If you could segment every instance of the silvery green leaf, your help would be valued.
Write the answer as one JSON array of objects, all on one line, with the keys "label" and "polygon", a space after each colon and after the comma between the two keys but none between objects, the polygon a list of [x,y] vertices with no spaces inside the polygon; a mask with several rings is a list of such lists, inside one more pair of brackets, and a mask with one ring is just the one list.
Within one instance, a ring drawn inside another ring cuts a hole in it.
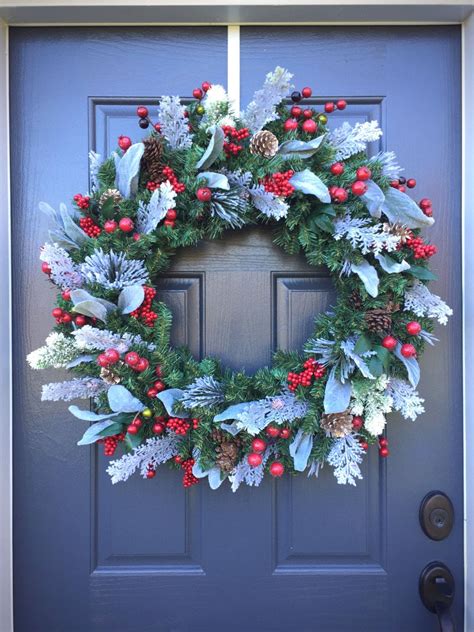
[{"label": "silvery green leaf", "polygon": [[222,423],[220,424],[220,428],[225,431],[230,433],[231,435],[236,436],[241,430],[235,422],[231,424]]},{"label": "silvery green leaf", "polygon": [[334,367],[330,373],[326,385],[324,399],[324,410],[326,414],[331,414],[345,411],[348,408],[352,391],[352,387],[349,381],[342,383],[336,376]]},{"label": "silvery green leaf", "polygon": [[174,410],[174,403],[179,400],[183,397],[184,391],[180,389],[168,389],[161,392],[156,396],[163,404],[168,414],[173,417],[182,418],[186,418],[190,416],[189,412],[178,412]]},{"label": "silvery green leaf", "polygon": [[82,355],[69,362],[66,366],[66,368],[69,369],[79,365],[80,364],[95,361],[95,356],[91,355]]},{"label": "silvery green leaf", "polygon": [[308,461],[313,445],[313,435],[304,433],[302,429],[300,429],[289,447],[289,453],[293,458],[295,470],[302,472],[307,466]]},{"label": "silvery green leaf", "polygon": [[404,357],[401,353],[401,343],[398,343],[394,351],[397,358],[404,364],[407,371],[408,379],[410,383],[415,389],[418,384],[420,377],[420,368],[416,358],[412,357],[408,358]]},{"label": "silvery green leaf", "polygon": [[139,412],[145,408],[144,404],[130,393],[124,386],[115,384],[109,387],[107,395],[110,408],[115,412],[120,413],[128,413]]},{"label": "silvery green leaf", "polygon": [[45,202],[41,201],[38,206],[41,211],[51,219],[59,226],[62,227],[62,223],[60,215],[58,213],[52,206]]},{"label": "silvery green leaf", "polygon": [[73,304],[76,305],[82,302],[87,301],[93,301],[100,304],[105,308],[107,312],[116,311],[117,306],[110,302],[104,299],[95,297],[85,290],[81,289],[76,289],[70,293]]},{"label": "silvery green leaf", "polygon": [[410,264],[404,260],[400,263],[396,262],[391,256],[379,254],[374,256],[379,262],[383,270],[388,273],[400,273],[409,269],[410,269]]},{"label": "silvery green leaf", "polygon": [[70,215],[65,205],[61,203],[60,208],[60,212],[65,234],[69,238],[78,245],[80,246],[90,239],[86,233],[76,224]]},{"label": "silvery green leaf", "polygon": [[203,470],[200,464],[199,457],[197,459],[197,457],[193,455],[195,462],[192,468],[192,472],[195,477],[198,478],[204,478],[209,475],[210,469],[206,470]]},{"label": "silvery green leaf", "polygon": [[210,167],[220,155],[223,149],[225,136],[223,131],[220,126],[212,126],[212,135],[209,144],[201,158],[196,165],[196,169],[205,169]]},{"label": "silvery green leaf", "polygon": [[72,240],[67,237],[62,231],[58,230],[49,230],[48,233],[50,239],[52,243],[55,243],[67,250],[71,250],[73,248],[78,248],[79,246]]},{"label": "silvery green leaf", "polygon": [[321,201],[325,203],[330,203],[331,199],[327,186],[324,184],[321,179],[308,169],[296,173],[291,177],[289,181],[295,188],[295,189],[307,194],[313,195]]},{"label": "silvery green leaf", "polygon": [[136,192],[138,184],[138,180],[140,169],[140,164],[144,151],[145,147],[143,143],[136,143],[131,146],[122,157],[116,169],[116,185],[121,194],[124,198],[130,198],[134,196]]},{"label": "silvery green leaf", "polygon": [[206,179],[207,187],[212,188],[218,188],[226,190],[230,190],[230,185],[228,179],[226,175],[220,173],[210,172],[203,172],[198,174],[198,179],[202,178]]},{"label": "silvery green leaf", "polygon": [[317,137],[308,142],[297,140],[289,140],[282,143],[277,152],[283,159],[296,158],[304,159],[311,157],[317,151],[325,137],[325,134]]},{"label": "silvery green leaf", "polygon": [[378,185],[374,181],[370,180],[366,182],[367,190],[365,194],[361,196],[361,199],[365,204],[371,216],[375,218],[380,218],[382,210],[382,205],[385,199],[385,195]]},{"label": "silvery green leaf", "polygon": [[144,298],[144,291],[143,286],[139,285],[132,285],[124,288],[121,292],[118,299],[118,307],[122,314],[128,314],[132,312],[138,308],[143,302]]},{"label": "silvery green leaf", "polygon": [[363,283],[368,294],[373,297],[377,297],[378,293],[379,278],[376,269],[365,260],[362,263],[358,264],[351,263],[351,271],[357,274]]},{"label": "silvery green leaf", "polygon": [[209,471],[208,475],[208,479],[209,485],[212,490],[216,490],[224,481],[228,477],[222,475],[220,468],[214,467]]},{"label": "silvery green leaf", "polygon": [[257,402],[242,402],[244,403],[235,404],[230,406],[226,409],[214,417],[214,422],[218,423],[223,421],[230,420],[238,419],[239,413],[244,411],[252,404]]},{"label": "silvery green leaf", "polygon": [[434,344],[440,340],[437,338],[432,334],[424,330],[421,330],[420,334],[419,334],[422,339],[426,342],[432,346],[436,346]]},{"label": "silvery green leaf", "polygon": [[111,420],[105,420],[96,423],[89,427],[85,432],[82,438],[78,441],[77,445],[88,445],[94,443],[99,439],[102,438],[101,432],[115,423]]},{"label": "silvery green leaf", "polygon": [[79,313],[92,318],[96,318],[104,322],[106,321],[107,317],[107,310],[102,304],[97,301],[93,300],[87,300],[75,304],[71,311]]},{"label": "silvery green leaf", "polygon": [[68,407],[69,412],[77,418],[82,420],[91,421],[98,421],[111,418],[117,415],[118,413],[97,414],[92,411],[88,410],[84,410],[75,405],[73,405]]},{"label": "silvery green leaf", "polygon": [[425,215],[415,202],[406,194],[392,187],[385,193],[385,200],[382,206],[383,213],[387,216],[391,223],[398,223],[410,228],[421,228],[433,225],[434,219]]}]

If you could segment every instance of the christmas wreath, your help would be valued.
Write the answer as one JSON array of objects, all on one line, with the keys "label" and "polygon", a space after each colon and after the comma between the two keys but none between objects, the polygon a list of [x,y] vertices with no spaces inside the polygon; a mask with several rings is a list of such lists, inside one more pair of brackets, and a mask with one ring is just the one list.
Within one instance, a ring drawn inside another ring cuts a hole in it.
[{"label": "christmas wreath", "polygon": [[[355,484],[365,452],[375,443],[382,458],[390,454],[384,433],[387,413],[395,410],[411,421],[425,409],[416,389],[421,374],[417,359],[426,343],[434,344],[433,321],[445,324],[452,310],[426,286],[434,278],[427,261],[437,250],[420,236],[420,230],[433,224],[431,201],[425,198],[417,203],[405,192],[416,185],[415,179],[405,179],[392,151],[367,157],[366,146],[383,134],[375,121],[342,126],[330,131],[327,125],[331,112],[346,109],[346,101],[328,102],[321,113],[303,103],[312,93],[310,88],[291,92],[291,73],[277,66],[242,114],[235,114],[223,87],[204,82],[186,106],[176,97],[161,97],[154,124],[146,107],[137,107],[140,128],[152,130],[145,139],[134,144],[127,136],[119,137],[117,150],[104,162],[95,152],[90,153],[90,194],[76,194],[70,207],[61,204],[58,211],[43,202],[39,205],[55,225],[41,251],[42,270],[59,290],[52,316],[57,323],[44,346],[27,356],[32,368],[66,368],[75,374],[73,380],[43,385],[42,400],[92,399],[92,410],[71,405],[71,414],[90,423],[78,445],[100,443],[110,458],[119,446],[125,453],[107,465],[113,483],[124,481],[136,471],[151,479],[162,462],[184,471],[183,485],[187,488],[206,476],[213,490],[228,478],[234,492],[242,482],[258,486],[266,471],[278,478],[285,471],[316,474],[326,461],[333,467],[338,483]],[[328,267],[339,296],[331,311],[316,316],[314,331],[301,352],[276,351],[271,367],[262,368],[253,375],[227,370],[217,358],[194,359],[188,349],[170,347],[171,312],[153,288],[153,280],[168,267],[177,249],[222,237],[227,230],[263,223],[274,226],[274,243],[292,255],[302,251],[311,265]]]}]

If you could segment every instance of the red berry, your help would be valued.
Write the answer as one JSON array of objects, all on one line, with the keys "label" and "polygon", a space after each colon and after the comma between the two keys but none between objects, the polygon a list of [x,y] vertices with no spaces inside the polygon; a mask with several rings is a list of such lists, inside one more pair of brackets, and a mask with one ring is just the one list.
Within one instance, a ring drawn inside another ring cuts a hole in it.
[{"label": "red berry", "polygon": [[163,223],[165,227],[166,226],[172,228],[174,228],[175,224],[175,221],[169,219],[165,219]]},{"label": "red berry", "polygon": [[135,232],[136,233],[133,233],[132,237],[134,241],[140,241],[138,240],[142,237],[141,236],[140,234]]},{"label": "red berry", "polygon": [[379,446],[382,447],[386,447],[388,446],[388,442],[387,438],[383,437],[382,436],[379,440]]},{"label": "red berry", "polygon": [[388,335],[382,341],[382,346],[390,351],[392,351],[396,348],[397,344],[397,340],[392,336]]},{"label": "red berry", "polygon": [[383,447],[379,449],[379,453],[380,457],[384,458],[388,457],[390,453],[388,448],[387,447]]},{"label": "red berry", "polygon": [[203,95],[203,92],[201,88],[195,88],[193,91],[193,96],[194,98],[199,100],[202,99]]},{"label": "red berry", "polygon": [[284,471],[284,467],[282,463],[278,461],[274,461],[270,466],[269,470],[271,475],[275,477],[280,477],[283,475]]},{"label": "red berry", "polygon": [[132,144],[132,143],[131,139],[127,136],[122,135],[118,137],[118,144],[119,146],[124,152],[128,150],[128,149]]},{"label": "red berry", "polygon": [[318,127],[317,123],[312,119],[306,119],[303,124],[302,127],[303,131],[309,134],[313,134],[317,131]]},{"label": "red berry", "polygon": [[345,169],[345,165],[341,162],[337,162],[332,165],[331,164],[330,170],[332,174],[338,176],[343,174]]},{"label": "red berry", "polygon": [[201,84],[201,86],[203,91],[206,92],[210,89],[211,85],[209,82],[205,81]]},{"label": "red berry", "polygon": [[64,323],[68,323],[72,322],[72,317],[69,313],[65,312],[64,312],[62,316],[62,322]]},{"label": "red berry", "polygon": [[339,110],[343,110],[346,108],[347,104],[348,103],[344,100],[338,100],[336,103],[337,109]]},{"label": "red berry", "polygon": [[352,425],[354,430],[359,430],[362,428],[364,421],[362,417],[358,416],[354,416],[352,420]]},{"label": "red berry", "polygon": [[119,352],[115,349],[114,348],[110,348],[106,350],[104,354],[108,360],[110,364],[114,364],[119,361],[120,357],[120,356]]},{"label": "red berry", "polygon": [[132,424],[138,428],[140,428],[141,427],[143,422],[142,421],[139,417],[138,417],[133,420]]},{"label": "red berry", "polygon": [[160,392],[166,389],[166,388],[165,384],[160,380],[158,380],[154,382],[154,388],[159,392]]},{"label": "red berry", "polygon": [[105,232],[109,233],[109,234],[114,232],[117,229],[118,225],[116,221],[114,220],[108,219],[110,220],[106,220],[104,224],[104,228]]},{"label": "red berry", "polygon": [[102,367],[107,367],[109,364],[109,362],[105,354],[100,354],[97,358],[97,364]]},{"label": "red berry", "polygon": [[149,361],[145,358],[139,358],[138,362],[137,363],[134,367],[135,371],[142,372],[148,369],[149,365]]},{"label": "red berry", "polygon": [[336,108],[335,104],[333,102],[329,102],[325,104],[324,108],[326,113],[333,113]]},{"label": "red berry", "polygon": [[400,192],[404,192],[406,191],[406,187],[404,186],[399,186],[398,189]]},{"label": "red berry", "polygon": [[156,422],[153,426],[153,433],[160,435],[161,434],[165,431],[165,426],[164,424],[160,422]]},{"label": "red berry", "polygon": [[269,437],[273,438],[277,438],[280,434],[280,430],[277,426],[271,425],[266,428],[266,433]]},{"label": "red berry", "polygon": [[259,438],[255,438],[252,442],[251,447],[252,445],[252,450],[257,453],[259,453],[263,452],[266,448],[266,443],[263,439]]},{"label": "red berry", "polygon": [[424,198],[420,201],[419,205],[421,209],[425,210],[431,207],[432,207],[432,203],[430,199],[426,198]]},{"label": "red berry", "polygon": [[161,125],[158,123],[157,122],[154,126],[154,128],[159,134],[161,131]]},{"label": "red berry", "polygon": [[346,202],[348,198],[348,194],[346,190],[344,188],[340,187],[334,187],[332,194],[330,190],[332,199],[336,202],[338,203],[342,203]]},{"label": "red berry", "polygon": [[125,363],[132,367],[136,366],[140,359],[139,355],[135,352],[127,352],[124,358]]},{"label": "red berry", "polygon": [[212,194],[211,190],[207,187],[203,187],[198,189],[196,193],[196,197],[202,202],[209,202],[212,196]]},{"label": "red berry", "polygon": [[250,466],[254,468],[259,466],[262,462],[262,460],[263,460],[261,455],[257,453],[250,453],[247,458],[248,463]]},{"label": "red berry", "polygon": [[158,392],[155,388],[152,387],[147,390],[147,396],[150,398],[154,398],[157,396]]},{"label": "red berry", "polygon": [[71,295],[69,290],[65,290],[61,293],[62,298],[66,301],[70,301],[71,299]]},{"label": "red berry", "polygon": [[422,328],[420,324],[416,321],[410,321],[406,326],[406,330],[408,334],[413,335],[417,335],[421,332]]},{"label": "red berry", "polygon": [[158,377],[162,377],[163,372],[162,369],[161,365],[157,365],[155,368],[155,373]]},{"label": "red berry", "polygon": [[137,434],[139,429],[136,425],[132,424],[130,424],[127,428],[127,433],[130,434]]},{"label": "red berry", "polygon": [[134,223],[133,222],[130,218],[126,217],[119,220],[119,227],[123,232],[127,232],[127,233],[132,231],[134,227]]},{"label": "red berry", "polygon": [[304,87],[301,92],[302,96],[305,98],[310,98],[312,94],[312,89],[309,87]]},{"label": "red berry", "polygon": [[151,479],[155,477],[156,475],[156,471],[152,469],[148,469],[146,475],[147,479]]},{"label": "red berry", "polygon": [[179,464],[182,463],[183,459],[180,455],[177,455],[173,457],[173,460],[174,462]]},{"label": "red berry", "polygon": [[370,179],[372,174],[370,169],[365,166],[363,166],[358,168],[356,174],[357,180],[364,181],[365,181]]},{"label": "red berry", "polygon": [[360,445],[363,450],[367,451],[369,447],[369,445],[368,443],[364,441],[360,441]]},{"label": "red berry", "polygon": [[174,209],[169,209],[166,213],[166,219],[169,220],[173,221],[176,220],[177,214],[176,210]]},{"label": "red berry", "polygon": [[314,111],[313,110],[308,108],[303,111],[303,114],[304,118],[309,119],[313,117],[314,113]]},{"label": "red berry", "polygon": [[77,326],[80,327],[86,325],[87,321],[86,317],[80,314],[76,316],[74,321]]},{"label": "red berry", "polygon": [[137,116],[140,118],[147,118],[149,114],[148,108],[144,106],[141,106],[137,107]]},{"label": "red berry", "polygon": [[49,275],[51,274],[51,269],[47,262],[43,262],[41,265],[42,272]]},{"label": "red berry", "polygon": [[54,318],[61,318],[63,315],[63,311],[61,308],[57,307],[53,309],[51,313]]},{"label": "red berry", "polygon": [[282,428],[281,432],[280,433],[280,437],[283,439],[288,439],[291,435],[291,430],[288,428]]},{"label": "red berry", "polygon": [[390,182],[390,186],[393,188],[398,188],[399,186],[399,182],[398,180],[394,180]]},{"label": "red berry", "polygon": [[302,111],[301,107],[297,106],[293,106],[290,111],[292,117],[294,118],[298,118],[302,115]]},{"label": "red berry", "polygon": [[415,188],[416,186],[416,180],[412,178],[410,179],[408,179],[406,184],[408,188]]},{"label": "red berry", "polygon": [[293,131],[297,129],[298,125],[298,124],[297,120],[293,118],[288,118],[284,123],[284,130],[287,132]]},{"label": "red berry", "polygon": [[400,351],[401,355],[406,358],[408,358],[416,356],[416,351],[415,347],[411,344],[410,343],[406,343],[401,346]]},{"label": "red berry", "polygon": [[367,189],[367,185],[363,181],[357,180],[352,184],[351,189],[353,194],[357,196],[360,196],[366,193]]}]

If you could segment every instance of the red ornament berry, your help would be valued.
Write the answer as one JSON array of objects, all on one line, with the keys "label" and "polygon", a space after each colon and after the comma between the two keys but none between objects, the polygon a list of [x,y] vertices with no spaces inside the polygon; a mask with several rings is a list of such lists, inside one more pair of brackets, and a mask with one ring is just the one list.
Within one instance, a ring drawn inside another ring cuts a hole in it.
[{"label": "red ornament berry", "polygon": [[276,461],[271,464],[269,469],[270,473],[273,477],[280,477],[283,475],[284,471],[284,467],[282,463],[278,461]]},{"label": "red ornament berry", "polygon": [[152,387],[147,390],[147,396],[150,398],[154,398],[157,396],[158,392],[155,388]]},{"label": "red ornament berry", "polygon": [[338,176],[343,174],[345,169],[345,165],[341,162],[337,162],[332,165],[331,164],[330,170],[332,174]]},{"label": "red ornament berry", "polygon": [[169,219],[165,219],[163,223],[165,227],[166,226],[172,228],[174,228],[175,224],[175,221]]},{"label": "red ornament berry", "polygon": [[139,358],[138,362],[137,363],[134,367],[135,371],[142,372],[148,369],[149,365],[149,361],[145,358]]},{"label": "red ornament berry", "polygon": [[406,343],[401,346],[400,351],[401,355],[406,358],[408,358],[416,356],[416,351],[415,347],[411,344],[410,343]]},{"label": "red ornament berry", "polygon": [[154,129],[158,132],[156,133],[161,133],[161,125],[159,123],[155,123],[157,124],[154,124]]},{"label": "red ornament berry", "polygon": [[119,352],[115,349],[114,348],[110,348],[106,350],[104,354],[108,360],[109,364],[114,364],[119,361],[120,357],[120,356]]},{"label": "red ornament berry", "polygon": [[292,117],[294,118],[298,118],[302,115],[302,111],[301,107],[297,106],[293,106],[290,111]]},{"label": "red ornament berry", "polygon": [[348,198],[348,194],[346,190],[344,188],[340,187],[336,187],[331,191],[330,189],[330,193],[332,198],[334,202],[338,203],[342,203],[346,202]]},{"label": "red ornament berry", "polygon": [[367,185],[363,181],[357,180],[352,184],[351,189],[353,194],[357,196],[360,196],[366,193],[367,189]]},{"label": "red ornament berry", "polygon": [[122,135],[118,137],[118,144],[121,150],[122,149],[125,153],[128,149],[132,144],[132,143],[131,139],[127,136]]},{"label": "red ornament berry", "polygon": [[160,392],[166,389],[166,388],[165,384],[160,380],[158,380],[154,382],[154,388],[159,392]]},{"label": "red ornament berry", "polygon": [[432,202],[431,200],[427,198],[423,198],[420,202],[419,205],[422,210],[425,210],[432,207]]},{"label": "red ornament berry", "polygon": [[382,341],[382,346],[390,351],[394,350],[396,348],[397,344],[397,340],[392,336],[388,335]]},{"label": "red ornament berry", "polygon": [[303,124],[302,127],[303,131],[309,134],[313,134],[317,131],[318,127],[317,123],[312,119],[306,119]]},{"label": "red ornament berry", "polygon": [[305,98],[310,98],[312,95],[312,89],[309,87],[304,87],[301,92],[302,96]]},{"label": "red ornament berry", "polygon": [[138,363],[140,359],[139,355],[135,352],[127,352],[124,358],[125,363],[129,365],[130,366],[135,367]]},{"label": "red ornament berry", "polygon": [[132,423],[127,428],[127,433],[130,434],[134,435],[138,433],[139,429],[137,426]]},{"label": "red ornament berry", "polygon": [[291,434],[291,432],[290,428],[282,428],[281,432],[280,433],[280,438],[282,439],[286,439],[290,438]]},{"label": "red ornament berry", "polygon": [[51,269],[47,262],[43,262],[41,265],[42,272],[48,275],[52,274],[51,273]]},{"label": "red ornament berry", "polygon": [[209,202],[212,196],[212,194],[211,190],[207,187],[202,187],[197,190],[196,195],[199,201],[204,202]]},{"label": "red ornament berry", "polygon": [[379,440],[379,446],[382,447],[388,447],[388,442],[387,438],[383,437],[382,436]]},{"label": "red ornament berry", "polygon": [[148,469],[146,474],[146,478],[149,479],[151,479],[155,477],[156,475],[156,471],[152,469]]},{"label": "red ornament berry", "polygon": [[364,421],[362,417],[358,416],[354,416],[352,420],[352,425],[354,430],[359,430],[362,428]]},{"label": "red ornament berry", "polygon": [[134,223],[133,222],[130,218],[126,217],[119,220],[119,227],[122,231],[127,233],[132,231],[134,227]]},{"label": "red ornament berry", "polygon": [[309,119],[313,117],[314,113],[314,111],[313,110],[308,108],[303,111],[303,114],[304,118]]},{"label": "red ornament berry", "polygon": [[69,290],[65,290],[61,293],[62,298],[66,301],[70,301],[71,299],[71,295]]},{"label": "red ornament berry", "polygon": [[414,336],[419,334],[422,330],[421,324],[416,321],[411,321],[406,325],[406,329],[407,333]]},{"label": "red ornament berry", "polygon": [[297,120],[293,118],[288,118],[284,123],[284,128],[285,132],[288,132],[296,130],[298,126],[298,124]]},{"label": "red ornament berry", "polygon": [[250,453],[247,457],[248,464],[253,468],[257,467],[261,464],[263,459],[261,455],[262,454],[254,453]]},{"label": "red ornament berry", "polygon": [[195,88],[193,91],[193,96],[194,98],[199,100],[202,99],[203,95],[203,90],[200,88]]},{"label": "red ornament berry", "polygon": [[276,437],[280,436],[280,430],[277,426],[271,425],[266,428],[266,433],[269,437],[274,438],[278,438]]},{"label": "red ornament berry", "polygon": [[357,180],[364,181],[365,181],[370,179],[372,174],[370,169],[365,166],[363,166],[358,168],[356,174]]},{"label": "red ornament berry", "polygon": [[117,222],[114,220],[109,219],[105,221],[104,226],[104,231],[109,234],[115,232],[118,226]]},{"label": "red ornament berry", "polygon": [[156,422],[153,426],[152,431],[153,429],[153,433],[158,435],[162,434],[165,430],[165,425],[161,422]]},{"label": "red ornament berry", "polygon": [[109,364],[109,362],[105,354],[100,354],[97,358],[97,364],[101,367],[107,367]]},{"label": "red ornament berry", "polygon": [[363,450],[367,451],[369,447],[369,444],[365,441],[360,441],[360,445]]},{"label": "red ornament berry", "polygon": [[388,457],[390,453],[388,447],[382,447],[379,449],[379,453],[380,457],[384,458]]},{"label": "red ornament berry", "polygon": [[259,453],[263,452],[266,448],[266,443],[263,439],[259,438],[255,438],[252,442],[251,447],[252,445],[252,450],[257,453]]},{"label": "red ornament berry", "polygon": [[86,325],[87,321],[86,317],[80,314],[75,317],[74,321],[76,325],[76,326],[81,327],[85,325]]},{"label": "red ornament berry", "polygon": [[183,458],[179,455],[177,455],[173,457],[173,461],[178,464],[181,464],[183,462]]},{"label": "red ornament berry", "polygon": [[149,114],[148,108],[144,106],[141,106],[137,107],[137,116],[140,118],[147,118]]},{"label": "red ornament berry", "polygon": [[201,84],[201,86],[203,91],[206,92],[210,89],[211,85],[209,82],[205,81]]},{"label": "red ornament berry", "polygon": [[325,104],[324,108],[326,113],[331,113],[335,111],[336,107],[334,103],[333,102],[329,102]]},{"label": "red ornament berry", "polygon": [[347,104],[348,103],[344,100],[338,100],[336,103],[337,109],[339,110],[343,110],[346,108]]},{"label": "red ornament berry", "polygon": [[61,322],[66,324],[72,322],[72,317],[70,313],[64,312],[61,320],[63,321]]},{"label": "red ornament berry", "polygon": [[53,309],[51,313],[54,318],[61,318],[63,315],[63,311],[61,308],[57,307]]},{"label": "red ornament berry", "polygon": [[412,178],[407,180],[406,184],[408,188],[415,188],[416,186],[416,180]]},{"label": "red ornament berry", "polygon": [[174,209],[169,209],[166,213],[166,219],[172,221],[176,220],[177,214],[176,210]]}]

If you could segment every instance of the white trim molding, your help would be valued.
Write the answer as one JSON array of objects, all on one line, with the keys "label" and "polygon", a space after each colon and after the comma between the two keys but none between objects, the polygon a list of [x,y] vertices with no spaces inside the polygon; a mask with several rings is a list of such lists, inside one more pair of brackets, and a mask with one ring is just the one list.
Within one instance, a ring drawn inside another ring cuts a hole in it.
[{"label": "white trim molding", "polygon": [[474,284],[471,277],[474,266],[474,122],[474,8],[471,0],[291,0],[135,0],[0,0],[0,232],[9,238],[8,248],[0,249],[0,332],[2,338],[0,362],[0,396],[2,403],[0,454],[0,632],[13,632],[12,478],[11,279],[9,147],[9,105],[8,30],[10,26],[29,26],[198,25],[224,25],[228,27],[228,90],[236,112],[240,106],[240,25],[352,25],[388,24],[392,25],[463,24],[463,284],[464,392],[464,533],[465,567],[465,632],[474,632],[474,603],[470,597],[474,592],[474,531],[471,524],[474,520],[474,421],[474,388]]}]

